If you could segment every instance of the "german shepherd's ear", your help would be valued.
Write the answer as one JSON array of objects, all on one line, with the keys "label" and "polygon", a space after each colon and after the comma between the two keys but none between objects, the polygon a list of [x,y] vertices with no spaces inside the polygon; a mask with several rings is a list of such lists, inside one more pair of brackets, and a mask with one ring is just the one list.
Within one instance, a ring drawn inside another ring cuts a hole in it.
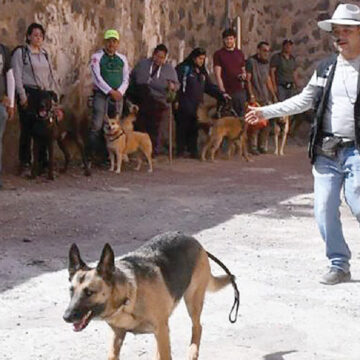
[{"label": "german shepherd's ear", "polygon": [[111,247],[108,243],[106,243],[103,249],[100,260],[97,266],[97,271],[100,276],[106,281],[111,281],[112,278],[115,270],[115,264],[114,253]]},{"label": "german shepherd's ear", "polygon": [[81,258],[79,249],[75,243],[74,242],[71,246],[69,253],[69,264],[68,268],[69,274],[69,279],[70,281],[78,270],[88,270],[89,268]]}]

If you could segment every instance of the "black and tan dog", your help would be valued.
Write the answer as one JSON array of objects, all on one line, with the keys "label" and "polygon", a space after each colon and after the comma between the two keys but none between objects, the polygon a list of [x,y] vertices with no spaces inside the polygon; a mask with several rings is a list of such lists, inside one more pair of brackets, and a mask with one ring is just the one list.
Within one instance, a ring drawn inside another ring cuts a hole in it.
[{"label": "black and tan dog", "polygon": [[[171,360],[168,320],[172,312],[183,296],[193,325],[188,359],[194,360],[198,358],[202,328],[200,324],[200,319],[206,290],[215,291],[219,290],[230,283],[234,286],[236,302],[233,307],[236,311],[234,320],[229,317],[232,322],[236,322],[239,295],[234,278],[226,267],[212,255],[206,252],[197,240],[192,237],[176,232],[169,232],[155,237],[137,250],[120,258],[115,267],[114,254],[110,246],[106,244],[103,249],[100,260],[96,268],[90,268],[81,259],[78,247],[73,243],[69,253],[69,268],[71,301],[64,315],[64,320],[73,323],[75,331],[82,331],[93,318],[105,320],[113,330],[113,339],[107,360],[118,360],[120,351],[126,332],[136,333],[154,333],[157,343],[156,360]],[[226,271],[227,275],[216,277],[211,274],[209,258],[215,261]]]},{"label": "black and tan dog", "polygon": [[[70,153],[67,146],[67,141],[70,137],[74,140],[80,152],[84,167],[84,172],[86,176],[91,175],[90,171],[90,167],[85,155],[85,150],[84,143],[81,137],[79,129],[75,126],[76,122],[69,129],[65,120],[65,112],[57,106],[57,96],[53,91],[38,90],[36,95],[37,101],[32,106],[34,114],[34,118],[31,129],[31,135],[33,139],[33,162],[31,172],[31,177],[36,178],[39,174],[39,151],[42,146],[46,147],[49,156],[48,165],[48,178],[54,181],[54,142],[56,141],[64,155],[65,163],[62,172],[66,172],[70,158]],[[68,118],[73,116],[67,114]]]}]

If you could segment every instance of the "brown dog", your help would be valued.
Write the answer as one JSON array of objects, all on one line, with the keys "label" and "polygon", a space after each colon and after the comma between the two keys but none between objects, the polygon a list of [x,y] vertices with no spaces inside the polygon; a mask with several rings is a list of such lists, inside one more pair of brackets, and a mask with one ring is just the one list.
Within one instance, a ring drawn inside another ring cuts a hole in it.
[{"label": "brown dog", "polygon": [[[70,303],[64,315],[64,320],[74,324],[74,331],[81,331],[95,318],[106,321],[113,330],[113,339],[107,360],[118,360],[121,348],[127,331],[135,334],[146,333],[153,333],[156,339],[157,347],[155,360],[171,360],[171,353],[168,322],[170,315],[183,296],[192,322],[192,334],[188,360],[198,360],[202,328],[200,323],[200,319],[206,291],[217,291],[231,283],[235,291],[235,302],[229,318],[231,322],[236,322],[239,299],[239,293],[233,276],[225,266],[217,258],[206,252],[199,242],[192,237],[176,232],[169,232],[155,237],[134,252],[120,258],[115,267],[114,254],[109,244],[104,246],[99,263],[96,268],[91,268],[84,263],[80,256],[79,250],[75,244],[72,245],[69,254],[70,293],[71,297]],[[214,277],[211,273],[209,258],[215,261],[226,271],[227,275]],[[231,318],[232,312],[235,307],[235,317]]]},{"label": "brown dog", "polygon": [[142,152],[146,158],[149,166],[148,173],[153,171],[151,155],[152,157],[152,145],[151,140],[148,134],[131,130],[126,131],[120,123],[120,119],[118,117],[113,119],[106,118],[104,125],[104,136],[106,141],[107,151],[108,149],[111,164],[110,171],[115,171],[115,159],[116,161],[116,173],[121,173],[122,159],[128,160],[128,155],[137,152],[137,163],[136,170],[140,170],[142,162],[141,156],[138,152]]},{"label": "brown dog", "polygon": [[[201,153],[201,160],[205,162],[208,152],[210,153],[210,160],[214,161],[216,153],[225,137],[229,141],[228,152],[228,157],[229,159],[235,146],[239,147],[239,155],[243,157],[247,161],[249,161],[247,147],[247,126],[240,117],[232,116],[225,116],[218,119],[210,119],[210,129]],[[200,106],[197,113],[198,118],[200,123],[209,123],[209,117],[208,113],[213,104],[208,106]]]}]

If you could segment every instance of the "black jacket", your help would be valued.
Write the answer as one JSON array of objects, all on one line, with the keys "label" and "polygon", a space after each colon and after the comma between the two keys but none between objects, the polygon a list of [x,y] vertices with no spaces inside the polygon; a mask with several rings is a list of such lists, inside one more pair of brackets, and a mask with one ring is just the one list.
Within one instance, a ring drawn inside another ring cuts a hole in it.
[{"label": "black jacket", "polygon": [[[320,62],[316,70],[318,82],[317,90],[314,102],[314,110],[315,114],[311,129],[309,145],[308,150],[311,163],[314,163],[316,155],[314,149],[321,136],[322,123],[334,76],[337,60],[337,53]],[[360,151],[360,87],[359,89],[360,83],[358,83],[358,95],[354,107],[355,131],[355,146]],[[319,85],[324,83],[324,86]]]},{"label": "black jacket", "polygon": [[204,93],[205,93],[219,100],[223,100],[223,95],[217,85],[212,82],[207,72],[205,71],[196,72],[192,66],[188,65],[178,65],[176,68],[180,85],[178,93],[179,109],[184,107],[189,111],[196,113],[197,108],[199,104],[203,101],[203,97]]}]

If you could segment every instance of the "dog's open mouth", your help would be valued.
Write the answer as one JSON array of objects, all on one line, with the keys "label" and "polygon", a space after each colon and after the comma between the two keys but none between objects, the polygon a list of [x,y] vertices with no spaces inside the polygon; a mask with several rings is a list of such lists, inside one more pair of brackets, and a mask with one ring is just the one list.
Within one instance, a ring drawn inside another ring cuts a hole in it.
[{"label": "dog's open mouth", "polygon": [[89,310],[82,318],[80,321],[76,322],[73,323],[73,329],[74,331],[79,332],[86,328],[91,320],[93,314],[91,310]]}]

